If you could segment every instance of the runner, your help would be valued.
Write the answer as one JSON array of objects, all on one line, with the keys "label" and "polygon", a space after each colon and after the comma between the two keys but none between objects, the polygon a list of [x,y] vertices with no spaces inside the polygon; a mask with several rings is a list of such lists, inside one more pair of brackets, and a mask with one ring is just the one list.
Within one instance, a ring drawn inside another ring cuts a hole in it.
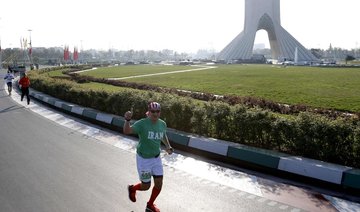
[{"label": "runner", "polygon": [[123,127],[123,132],[126,134],[138,134],[139,138],[139,142],[137,146],[137,153],[136,158],[137,166],[140,182],[135,185],[129,185],[128,190],[129,198],[132,202],[136,202],[136,191],[143,191],[148,190],[151,186],[151,176],[154,180],[154,186],[149,201],[147,202],[146,211],[153,212],[161,212],[154,203],[162,188],[163,178],[163,167],[160,155],[160,146],[162,141],[165,145],[167,154],[172,154],[173,150],[166,135],[166,124],[160,117],[161,108],[159,103],[155,102],[151,102],[148,107],[147,117],[136,122],[130,127],[130,122],[132,115],[132,111],[126,112],[124,116],[126,120]]},{"label": "runner", "polygon": [[9,95],[11,95],[12,87],[12,82],[14,78],[14,75],[9,71],[8,71],[4,78],[6,81],[8,88]]},{"label": "runner", "polygon": [[21,87],[21,100],[22,102],[25,95],[26,95],[27,99],[27,103],[28,105],[30,104],[30,100],[29,91],[30,81],[26,73],[24,73],[24,76],[19,80],[19,84]]}]

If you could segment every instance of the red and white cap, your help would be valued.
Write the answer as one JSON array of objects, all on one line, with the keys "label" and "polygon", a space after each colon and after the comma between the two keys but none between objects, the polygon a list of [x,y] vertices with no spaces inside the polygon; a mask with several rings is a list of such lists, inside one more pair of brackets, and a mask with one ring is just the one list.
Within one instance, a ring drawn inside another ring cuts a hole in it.
[{"label": "red and white cap", "polygon": [[161,110],[161,107],[159,103],[155,102],[151,102],[152,103],[149,103],[148,108],[149,112],[151,110]]}]

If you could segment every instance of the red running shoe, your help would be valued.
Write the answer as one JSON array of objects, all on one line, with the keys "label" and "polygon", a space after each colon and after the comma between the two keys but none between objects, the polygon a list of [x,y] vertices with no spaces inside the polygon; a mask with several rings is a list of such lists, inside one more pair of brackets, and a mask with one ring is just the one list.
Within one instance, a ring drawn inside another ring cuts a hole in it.
[{"label": "red running shoe", "polygon": [[132,202],[136,202],[136,191],[135,191],[131,188],[133,188],[133,185],[128,185],[128,192],[129,198]]},{"label": "red running shoe", "polygon": [[160,209],[156,207],[156,205],[155,204],[149,205],[151,204],[147,203],[146,212],[160,212]]}]

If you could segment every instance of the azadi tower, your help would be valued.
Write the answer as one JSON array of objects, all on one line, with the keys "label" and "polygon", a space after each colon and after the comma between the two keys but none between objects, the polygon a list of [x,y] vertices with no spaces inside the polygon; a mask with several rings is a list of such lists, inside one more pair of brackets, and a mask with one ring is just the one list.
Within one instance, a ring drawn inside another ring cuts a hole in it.
[{"label": "azadi tower", "polygon": [[219,53],[217,59],[226,61],[242,59],[250,59],[252,56],[254,42],[257,31],[262,29],[267,31],[269,39],[273,59],[284,60],[282,59],[293,60],[297,62],[304,61],[315,61],[317,60],[313,54],[302,45],[281,26],[280,15],[280,0],[245,0],[245,23],[243,31],[229,44]]}]

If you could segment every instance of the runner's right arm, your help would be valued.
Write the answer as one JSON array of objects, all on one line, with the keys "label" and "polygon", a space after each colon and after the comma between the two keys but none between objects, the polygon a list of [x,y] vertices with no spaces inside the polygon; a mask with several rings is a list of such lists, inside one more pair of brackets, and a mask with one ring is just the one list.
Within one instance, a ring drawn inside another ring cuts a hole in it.
[{"label": "runner's right arm", "polygon": [[131,126],[130,125],[130,121],[132,116],[132,112],[131,111],[127,111],[124,116],[125,120],[125,122],[123,128],[123,133],[126,134],[132,134],[133,132],[133,130]]}]

